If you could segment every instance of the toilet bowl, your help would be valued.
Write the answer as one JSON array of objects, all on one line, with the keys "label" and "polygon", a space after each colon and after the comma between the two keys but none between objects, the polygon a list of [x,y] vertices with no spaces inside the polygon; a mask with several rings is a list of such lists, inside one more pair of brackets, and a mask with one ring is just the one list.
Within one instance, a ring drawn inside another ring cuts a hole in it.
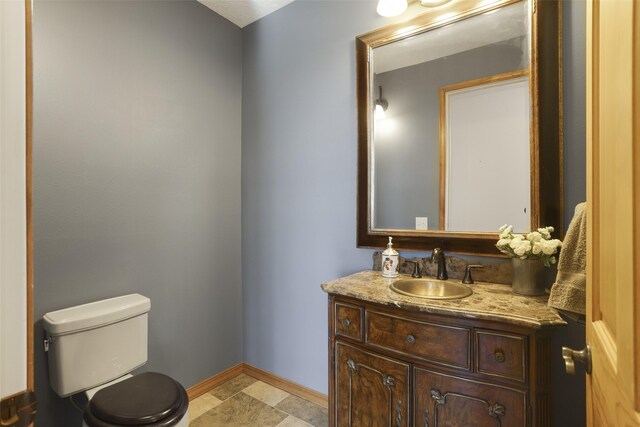
[{"label": "toilet bowl", "polygon": [[148,315],[151,300],[139,294],[132,294],[73,307],[48,313],[42,318],[46,335],[45,344],[48,360],[50,385],[59,396],[65,397],[84,392],[88,401],[84,411],[83,426],[94,427],[136,426],[145,427],[187,427],[189,422],[188,409],[189,403],[187,393],[181,384],[168,376],[158,372],[147,372],[135,375],[129,373],[147,362]]}]

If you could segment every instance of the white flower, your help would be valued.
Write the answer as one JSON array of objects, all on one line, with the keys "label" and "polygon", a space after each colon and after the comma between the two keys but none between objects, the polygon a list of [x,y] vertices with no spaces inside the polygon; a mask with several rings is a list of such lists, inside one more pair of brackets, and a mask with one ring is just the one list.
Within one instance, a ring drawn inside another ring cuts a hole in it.
[{"label": "white flower", "polygon": [[522,235],[514,235],[509,245],[514,250],[521,245],[524,238]]},{"label": "white flower", "polygon": [[526,239],[532,242],[537,242],[541,240],[542,239],[542,235],[538,232],[532,232],[528,234],[527,233]]},{"label": "white flower", "polygon": [[542,261],[546,267],[556,263],[557,259],[554,255],[562,245],[561,241],[557,239],[551,239],[551,232],[553,232],[553,227],[543,227],[531,232],[523,234],[513,234],[513,227],[505,224],[500,229],[499,239],[496,244],[497,249],[508,256],[523,259],[538,259]]},{"label": "white flower", "polygon": [[513,226],[509,226],[505,225],[501,227],[500,226],[499,232],[500,230],[500,236],[499,234],[500,239],[504,239],[508,238],[511,234],[513,229]]},{"label": "white flower", "polygon": [[505,238],[501,238],[497,243],[498,246],[509,246],[511,239]]},{"label": "white flower", "polygon": [[516,255],[520,257],[521,257],[528,253],[531,249],[531,243],[527,240],[521,240],[519,245],[517,247],[513,248]]},{"label": "white flower", "polygon": [[542,251],[542,245],[541,241],[537,241],[533,243],[532,249],[532,253],[535,255],[539,255]]},{"label": "white flower", "polygon": [[547,227],[539,228],[538,231],[542,236],[544,239],[548,240],[551,238],[551,234],[554,230],[554,228],[549,226],[550,227]]},{"label": "white flower", "polygon": [[542,252],[546,255],[553,255],[557,250],[558,244],[553,240],[548,241],[544,240],[541,241],[542,245]]}]

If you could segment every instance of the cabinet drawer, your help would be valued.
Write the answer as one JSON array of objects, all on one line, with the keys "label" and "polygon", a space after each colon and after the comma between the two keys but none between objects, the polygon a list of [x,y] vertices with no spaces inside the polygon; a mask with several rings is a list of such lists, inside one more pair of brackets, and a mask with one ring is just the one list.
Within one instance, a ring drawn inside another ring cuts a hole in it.
[{"label": "cabinet drawer", "polygon": [[471,366],[470,347],[470,330],[466,328],[421,322],[372,311],[367,311],[365,316],[366,320],[366,327],[365,340],[367,344],[422,358],[433,363],[470,370]]},{"label": "cabinet drawer", "polygon": [[335,303],[335,331],[336,335],[340,335],[358,340],[362,340],[362,315],[363,309],[357,306],[341,303]]},{"label": "cabinet drawer", "polygon": [[476,330],[477,366],[477,372],[480,373],[522,381],[526,380],[525,359],[526,337],[517,335],[484,330]]}]

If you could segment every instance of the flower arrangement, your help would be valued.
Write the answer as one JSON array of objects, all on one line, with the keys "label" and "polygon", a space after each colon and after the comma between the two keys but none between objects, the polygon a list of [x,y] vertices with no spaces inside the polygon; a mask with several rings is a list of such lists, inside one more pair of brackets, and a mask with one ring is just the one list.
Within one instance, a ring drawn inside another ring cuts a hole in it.
[{"label": "flower arrangement", "polygon": [[557,262],[555,254],[562,245],[561,241],[557,239],[551,239],[551,234],[555,229],[552,227],[544,227],[527,234],[513,234],[513,226],[503,225],[500,229],[499,239],[496,246],[501,252],[513,258],[526,259],[541,259],[546,267],[548,267]]}]

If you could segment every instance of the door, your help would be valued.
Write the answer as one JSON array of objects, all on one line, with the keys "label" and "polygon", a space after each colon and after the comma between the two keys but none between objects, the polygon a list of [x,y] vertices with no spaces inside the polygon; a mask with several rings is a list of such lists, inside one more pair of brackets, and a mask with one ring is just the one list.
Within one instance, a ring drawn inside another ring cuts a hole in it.
[{"label": "door", "polygon": [[640,145],[640,2],[628,0],[590,0],[587,11],[587,199],[588,204],[587,279],[587,339],[592,351],[592,374],[587,377],[587,418],[589,426],[617,426],[640,427],[640,245]]},{"label": "door", "polygon": [[31,115],[30,96],[30,27],[31,7],[30,2],[22,0],[0,0],[0,374],[1,426],[25,426],[29,424],[35,409],[33,390],[32,308],[31,291],[32,287],[30,231],[30,183],[26,180],[30,175],[30,119]]},{"label": "door", "polygon": [[464,379],[419,368],[414,368],[414,387],[416,403],[413,426],[418,427],[523,427],[527,426],[526,413],[526,392],[479,381]]},{"label": "door", "polygon": [[335,360],[336,390],[335,418],[337,427],[408,427],[409,365],[377,354],[365,351],[338,341],[335,348],[336,356]]}]

